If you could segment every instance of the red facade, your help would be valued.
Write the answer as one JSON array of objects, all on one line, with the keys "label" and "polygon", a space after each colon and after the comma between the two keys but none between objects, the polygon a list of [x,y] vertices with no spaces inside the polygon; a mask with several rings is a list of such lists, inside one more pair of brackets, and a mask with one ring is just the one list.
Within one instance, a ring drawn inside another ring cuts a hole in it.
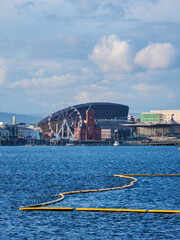
[{"label": "red facade", "polygon": [[78,139],[76,140],[101,140],[101,127],[100,129],[96,123],[95,125],[94,115],[94,111],[90,106],[88,110],[86,110],[86,119],[85,123],[84,123],[79,131],[78,132],[79,126],[79,124],[76,124],[75,129],[75,133],[77,130],[77,133],[75,137]]}]

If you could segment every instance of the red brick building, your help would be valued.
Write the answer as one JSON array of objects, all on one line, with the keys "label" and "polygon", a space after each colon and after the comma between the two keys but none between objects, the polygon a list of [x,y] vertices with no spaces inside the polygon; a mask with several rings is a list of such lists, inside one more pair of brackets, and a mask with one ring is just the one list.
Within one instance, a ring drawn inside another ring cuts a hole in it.
[{"label": "red brick building", "polygon": [[78,122],[75,127],[75,132],[77,132],[76,136],[77,140],[101,140],[101,128],[95,122],[94,115],[94,111],[90,105],[88,109],[87,111],[86,109],[86,120],[81,127],[82,128],[78,131],[79,126]]}]

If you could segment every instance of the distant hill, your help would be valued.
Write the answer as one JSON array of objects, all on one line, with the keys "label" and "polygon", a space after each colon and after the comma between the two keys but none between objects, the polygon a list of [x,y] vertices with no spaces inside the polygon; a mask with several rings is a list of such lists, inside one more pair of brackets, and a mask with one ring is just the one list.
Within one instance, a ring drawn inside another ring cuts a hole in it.
[{"label": "distant hill", "polygon": [[37,114],[38,115],[33,114],[35,115],[18,114],[14,113],[10,113],[0,112],[0,122],[11,124],[13,123],[13,116],[17,117],[16,118],[16,123],[20,123],[21,122],[29,124],[33,124],[37,123],[41,120],[47,115],[45,114],[41,114],[43,115]]},{"label": "distant hill", "polygon": [[[16,118],[16,123],[20,123],[22,122],[28,124],[33,124],[37,123],[47,116],[49,115],[47,114],[36,114],[30,115],[22,114],[10,113],[0,112],[0,122],[11,124],[13,123],[13,116],[17,117]],[[140,117],[140,113],[129,113],[129,115],[131,115],[135,118]]]}]

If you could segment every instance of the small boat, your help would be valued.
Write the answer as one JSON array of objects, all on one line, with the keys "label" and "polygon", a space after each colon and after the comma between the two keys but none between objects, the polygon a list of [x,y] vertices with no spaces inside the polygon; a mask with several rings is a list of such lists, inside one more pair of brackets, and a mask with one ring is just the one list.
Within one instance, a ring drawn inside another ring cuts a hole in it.
[{"label": "small boat", "polygon": [[118,135],[118,129],[116,129],[115,132],[117,132],[117,137],[115,143],[114,141],[114,146],[119,146]]},{"label": "small boat", "polygon": [[114,144],[114,146],[119,146],[119,142],[117,141],[115,141]]}]

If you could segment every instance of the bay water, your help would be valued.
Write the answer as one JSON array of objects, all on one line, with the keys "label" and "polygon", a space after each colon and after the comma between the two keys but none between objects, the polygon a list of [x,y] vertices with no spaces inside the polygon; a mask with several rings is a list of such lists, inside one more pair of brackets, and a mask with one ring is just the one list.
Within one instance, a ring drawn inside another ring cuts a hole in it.
[{"label": "bay water", "polygon": [[[117,147],[111,146],[56,146],[53,152],[52,146],[16,146],[6,147],[0,146],[0,153],[0,235],[1,239],[10,239],[17,240],[26,239],[31,240],[48,239],[52,240],[61,239],[145,239],[180,239],[180,215],[176,214],[150,214],[110,212],[80,212],[76,211],[70,212],[38,211],[20,211],[18,207],[57,199],[59,193],[68,191],[92,189],[99,189],[120,186],[130,183],[130,180],[122,178],[114,177],[115,174],[180,174],[180,152],[177,147],[169,146],[121,146]],[[61,207],[86,208],[112,208],[147,209],[180,210],[180,177],[137,177],[137,181],[132,187],[119,190],[92,193],[67,195],[64,200],[50,206]]]}]

